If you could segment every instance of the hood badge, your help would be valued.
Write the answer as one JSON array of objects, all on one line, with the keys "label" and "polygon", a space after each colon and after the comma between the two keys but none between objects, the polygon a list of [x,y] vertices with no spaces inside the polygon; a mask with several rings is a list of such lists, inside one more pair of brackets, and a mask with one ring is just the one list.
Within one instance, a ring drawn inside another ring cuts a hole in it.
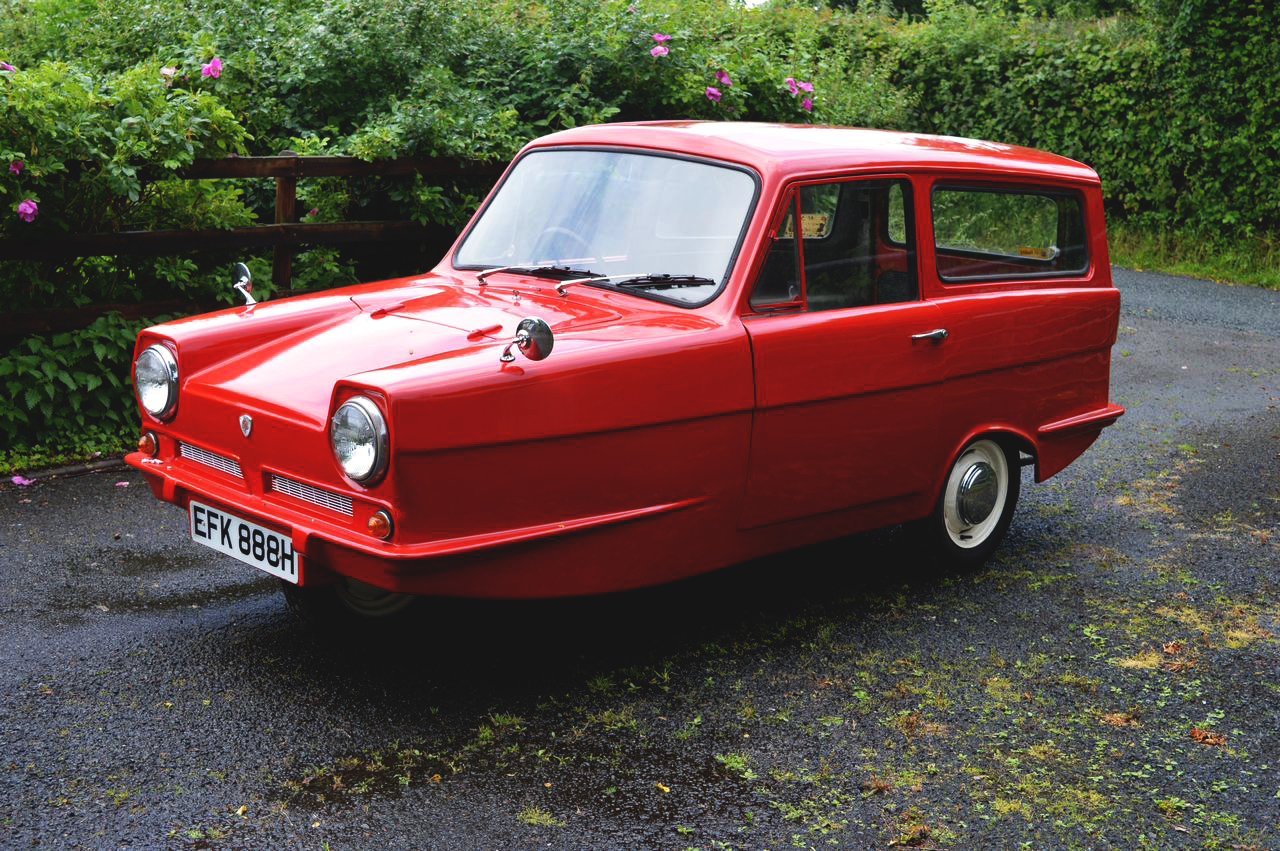
[{"label": "hood badge", "polygon": [[239,426],[242,433],[246,439],[250,436],[253,426],[253,419],[247,414],[241,414],[239,417]]}]

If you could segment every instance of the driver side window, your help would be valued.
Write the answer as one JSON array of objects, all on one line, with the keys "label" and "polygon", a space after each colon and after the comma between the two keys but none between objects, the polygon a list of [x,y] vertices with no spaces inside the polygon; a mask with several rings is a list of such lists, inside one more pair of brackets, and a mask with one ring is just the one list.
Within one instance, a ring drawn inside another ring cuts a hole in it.
[{"label": "driver side window", "polygon": [[903,179],[837,181],[803,186],[790,196],[789,205],[749,300],[754,309],[765,311],[783,309],[816,311],[912,301],[919,298],[915,253],[914,222],[910,183]]}]

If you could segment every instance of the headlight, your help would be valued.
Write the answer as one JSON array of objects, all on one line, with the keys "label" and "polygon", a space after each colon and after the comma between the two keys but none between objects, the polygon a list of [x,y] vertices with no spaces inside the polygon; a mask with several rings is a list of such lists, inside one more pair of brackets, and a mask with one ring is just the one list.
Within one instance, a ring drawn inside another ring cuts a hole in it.
[{"label": "headlight", "polygon": [[168,348],[160,344],[154,344],[145,349],[136,360],[134,367],[135,390],[141,406],[153,417],[160,420],[168,418],[176,408],[178,385],[178,368],[176,360]]},{"label": "headlight", "polygon": [[330,439],[335,458],[345,474],[351,479],[362,484],[372,484],[385,472],[388,461],[388,433],[384,417],[376,405],[369,398],[357,396],[347,400],[337,409],[330,423]]}]

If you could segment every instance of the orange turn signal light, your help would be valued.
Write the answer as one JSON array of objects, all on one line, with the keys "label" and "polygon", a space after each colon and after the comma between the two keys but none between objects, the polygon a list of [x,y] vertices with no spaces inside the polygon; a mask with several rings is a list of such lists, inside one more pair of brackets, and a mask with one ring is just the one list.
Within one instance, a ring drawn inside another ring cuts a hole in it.
[{"label": "orange turn signal light", "polygon": [[148,431],[142,434],[137,443],[137,448],[139,452],[150,457],[154,457],[158,450],[158,440],[153,432]]},{"label": "orange turn signal light", "polygon": [[371,515],[367,523],[367,531],[374,537],[385,540],[390,537],[392,530],[392,523],[390,517],[385,510],[380,510]]}]

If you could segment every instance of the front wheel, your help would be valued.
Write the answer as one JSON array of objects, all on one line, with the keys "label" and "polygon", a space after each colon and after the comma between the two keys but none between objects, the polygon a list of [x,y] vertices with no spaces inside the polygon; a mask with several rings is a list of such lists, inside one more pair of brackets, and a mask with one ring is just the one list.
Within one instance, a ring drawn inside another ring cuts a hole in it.
[{"label": "front wheel", "polygon": [[995,550],[1010,524],[1020,491],[1020,469],[1017,452],[1008,450],[994,440],[981,438],[965,447],[953,464],[933,512],[928,519],[928,540],[933,551],[947,562],[966,568],[980,566]]},{"label": "front wheel", "polygon": [[386,591],[358,581],[343,577],[330,584],[303,587],[282,581],[281,586],[289,609],[304,623],[319,627],[364,624],[390,625],[405,618],[419,598],[414,595]]}]

